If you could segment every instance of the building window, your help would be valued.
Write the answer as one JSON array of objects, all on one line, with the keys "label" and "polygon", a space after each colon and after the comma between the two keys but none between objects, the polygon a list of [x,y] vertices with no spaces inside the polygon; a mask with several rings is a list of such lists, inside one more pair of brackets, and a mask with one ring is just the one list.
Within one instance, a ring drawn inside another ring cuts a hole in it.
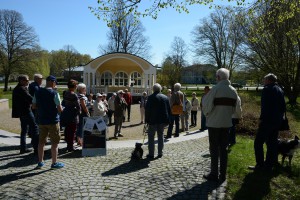
[{"label": "building window", "polygon": [[118,86],[128,86],[128,75],[126,73],[122,72],[118,72],[115,76],[115,85]]},{"label": "building window", "polygon": [[105,85],[109,86],[112,85],[112,74],[109,72],[105,72],[101,75],[100,84],[102,86],[107,86]]},{"label": "building window", "polygon": [[135,72],[134,71],[131,75],[130,79],[131,81],[132,86],[141,86],[142,84],[142,78],[140,74],[141,73]]}]

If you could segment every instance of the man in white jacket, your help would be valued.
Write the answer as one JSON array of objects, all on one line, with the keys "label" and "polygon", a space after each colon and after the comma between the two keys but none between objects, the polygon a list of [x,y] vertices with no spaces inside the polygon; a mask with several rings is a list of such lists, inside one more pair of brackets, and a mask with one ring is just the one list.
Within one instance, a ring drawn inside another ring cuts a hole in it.
[{"label": "man in white jacket", "polygon": [[[236,104],[238,97],[236,90],[232,87],[229,78],[229,70],[223,68],[217,69],[216,75],[217,83],[210,91],[206,96],[203,102],[203,111],[206,117],[206,126],[208,127],[209,145],[210,152],[211,158],[211,171],[203,176],[206,180],[218,181],[218,180],[222,182],[226,180],[227,163],[228,155],[227,148],[228,144],[229,128],[232,127],[232,116],[236,111]],[[218,168],[219,159],[220,161],[220,171]]]}]

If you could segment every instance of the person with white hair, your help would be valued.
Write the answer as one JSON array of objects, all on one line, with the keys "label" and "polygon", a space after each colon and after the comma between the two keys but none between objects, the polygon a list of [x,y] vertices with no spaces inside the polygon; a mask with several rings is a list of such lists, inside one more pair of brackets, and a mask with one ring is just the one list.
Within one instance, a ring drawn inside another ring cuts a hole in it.
[{"label": "person with white hair", "polygon": [[[257,132],[254,143],[255,156],[256,160],[256,166],[249,166],[249,169],[256,170],[263,169],[268,171],[272,170],[273,166],[277,163],[278,155],[277,145],[278,133],[279,129],[284,117],[284,113],[286,112],[286,108],[283,90],[279,86],[277,83],[277,76],[269,72],[264,78],[264,87],[262,91],[261,100],[261,110],[259,126]],[[264,159],[264,150],[263,146],[266,142],[267,150],[266,155],[266,159]]]},{"label": "person with white hair", "polygon": [[[217,84],[208,92],[205,98],[202,103],[203,108],[202,109],[203,113],[206,117],[206,124],[208,128],[209,143],[209,147],[211,158],[211,167],[210,172],[203,176],[206,180],[218,181],[218,180],[222,182],[226,180],[227,163],[228,155],[227,148],[228,144],[229,130],[232,125],[232,116],[236,111],[236,109],[242,110],[240,107],[236,108],[236,104],[238,95],[234,87],[232,87],[229,78],[229,70],[223,68],[217,69],[216,76]],[[220,169],[219,166],[219,161],[220,163]]]},{"label": "person with white hair", "polygon": [[[170,107],[172,108],[173,105],[181,105],[182,107],[183,108],[184,96],[184,94],[180,91],[181,87],[181,84],[179,83],[175,83],[174,86],[174,90],[172,94],[171,93],[170,102]],[[170,118],[170,121],[167,133],[166,139],[171,138],[172,136],[173,126],[175,121],[175,133],[174,137],[179,137],[179,122],[180,114],[174,113],[173,112]],[[181,114],[183,113],[183,109],[182,110]]]},{"label": "person with white hair", "polygon": [[148,149],[149,153],[147,156],[148,159],[154,159],[155,144],[154,143],[155,132],[157,132],[158,144],[158,154],[157,158],[161,158],[163,155],[164,140],[163,136],[164,128],[169,122],[169,117],[171,113],[169,101],[167,96],[161,93],[162,88],[160,84],[156,83],[153,87],[153,94],[151,94],[148,98],[145,109],[145,123],[149,124],[148,135]]}]

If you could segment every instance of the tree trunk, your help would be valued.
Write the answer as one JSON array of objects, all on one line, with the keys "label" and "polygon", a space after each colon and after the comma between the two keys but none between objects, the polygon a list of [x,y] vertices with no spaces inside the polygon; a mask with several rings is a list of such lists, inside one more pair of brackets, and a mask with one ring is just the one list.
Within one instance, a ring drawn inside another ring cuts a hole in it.
[{"label": "tree trunk", "polygon": [[5,74],[4,88],[3,92],[4,91],[7,91],[8,89],[8,88],[9,74]]}]

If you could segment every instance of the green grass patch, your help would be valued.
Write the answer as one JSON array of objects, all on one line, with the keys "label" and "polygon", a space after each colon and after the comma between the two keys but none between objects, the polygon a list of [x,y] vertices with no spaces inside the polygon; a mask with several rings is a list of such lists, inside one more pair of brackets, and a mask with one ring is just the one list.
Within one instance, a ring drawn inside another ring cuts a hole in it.
[{"label": "green grass patch", "polygon": [[[300,180],[300,154],[298,151],[293,158],[291,167],[287,167],[287,160],[282,167],[282,165],[276,166],[274,170],[270,172],[262,171],[252,171],[248,170],[248,165],[255,165],[254,146],[254,142],[252,138],[244,136],[237,136],[237,144],[231,147],[229,155],[228,166],[228,182],[227,186],[226,199],[242,200],[267,199],[265,200],[282,199],[286,199],[293,200],[300,199],[300,190],[299,186]],[[281,160],[281,156],[279,156],[279,160]]]}]

